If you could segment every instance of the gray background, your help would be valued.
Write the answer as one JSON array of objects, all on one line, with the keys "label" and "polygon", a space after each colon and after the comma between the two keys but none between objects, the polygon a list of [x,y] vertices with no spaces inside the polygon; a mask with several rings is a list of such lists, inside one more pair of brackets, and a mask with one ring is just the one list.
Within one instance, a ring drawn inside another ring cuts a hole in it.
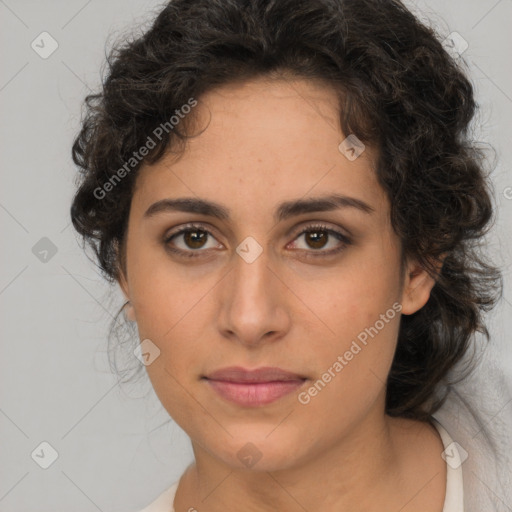
[{"label": "gray background", "polygon": [[[69,209],[75,172],[69,149],[79,126],[82,99],[98,86],[106,41],[139,27],[144,29],[162,2],[126,0],[62,0],[58,1],[0,0],[0,35],[3,52],[0,77],[1,153],[0,223],[2,232],[2,262],[0,273],[1,334],[0,379],[0,512],[83,511],[137,511],[178,478],[192,459],[190,443],[181,429],[169,420],[147,382],[119,387],[107,361],[107,331],[111,316],[122,303],[120,294],[105,284],[79,246],[69,222]],[[470,45],[464,53],[481,107],[474,136],[494,146],[498,160],[493,176],[499,212],[489,242],[495,261],[503,266],[505,275],[505,299],[489,317],[493,340],[489,357],[500,360],[512,383],[512,352],[509,334],[512,330],[512,301],[510,268],[512,209],[511,137],[512,121],[512,73],[510,64],[512,0],[426,0],[406,3],[425,21],[429,20],[444,37],[456,30]],[[58,452],[58,459],[47,469],[42,469],[30,455],[45,440]],[[45,30],[59,43],[56,51],[44,60],[30,45]],[[511,404],[496,404],[496,414]]]}]

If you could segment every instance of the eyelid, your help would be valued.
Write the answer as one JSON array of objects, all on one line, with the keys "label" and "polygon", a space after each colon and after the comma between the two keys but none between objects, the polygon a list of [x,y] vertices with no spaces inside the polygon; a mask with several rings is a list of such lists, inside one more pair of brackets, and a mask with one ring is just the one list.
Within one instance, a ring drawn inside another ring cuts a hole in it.
[{"label": "eyelid", "polygon": [[292,243],[299,237],[309,232],[317,230],[327,232],[330,238],[335,238],[339,243],[337,247],[326,250],[320,249],[295,249],[301,252],[305,258],[327,258],[339,255],[341,253],[349,246],[353,244],[353,240],[352,236],[346,234],[338,227],[331,227],[326,223],[322,221],[319,222],[311,221],[298,229],[298,232],[294,232]]},{"label": "eyelid", "polygon": [[297,236],[307,231],[314,229],[323,229],[327,231],[337,233],[341,235],[347,239],[352,239],[353,237],[351,233],[347,229],[342,227],[325,221],[319,220],[310,220],[300,224],[299,226],[295,227],[287,233],[287,236]]},{"label": "eyelid", "polygon": [[[338,247],[327,250],[317,249],[294,249],[307,258],[317,258],[334,256],[342,252],[354,242],[352,236],[344,233],[344,229],[338,226],[330,226],[327,222],[310,220],[301,224],[290,231],[285,235],[288,237],[293,235],[292,241],[287,244],[292,243],[300,236],[314,230],[321,230],[329,233],[329,236],[336,238],[339,243]],[[218,241],[215,234],[216,229],[207,223],[201,222],[190,222],[179,226],[164,235],[164,244],[167,250],[181,257],[194,258],[201,257],[203,253],[210,256],[212,250],[218,250],[218,248],[200,249],[181,249],[174,247],[170,244],[172,238],[182,235],[188,231],[198,230],[203,231]]]},{"label": "eyelid", "polygon": [[[174,236],[181,234],[186,231],[195,229],[207,232],[209,234],[213,235],[217,232],[216,228],[209,224],[204,222],[188,222],[190,223],[181,224],[171,229],[166,231],[164,235],[164,241],[168,241]],[[215,239],[218,239],[218,236],[215,236]]]},{"label": "eyelid", "polygon": [[[346,229],[341,228],[337,226],[330,226],[328,222],[311,220],[299,225],[288,231],[285,235],[288,237],[292,235],[296,237],[312,229],[324,229],[324,230],[337,233],[348,239],[352,239],[352,234]],[[204,222],[189,222],[191,223],[182,224],[176,227],[174,231],[172,229],[167,231],[164,235],[164,241],[168,241],[174,236],[180,234],[189,229],[200,229],[213,235],[215,234],[216,228]],[[217,240],[220,237],[214,236]]]}]

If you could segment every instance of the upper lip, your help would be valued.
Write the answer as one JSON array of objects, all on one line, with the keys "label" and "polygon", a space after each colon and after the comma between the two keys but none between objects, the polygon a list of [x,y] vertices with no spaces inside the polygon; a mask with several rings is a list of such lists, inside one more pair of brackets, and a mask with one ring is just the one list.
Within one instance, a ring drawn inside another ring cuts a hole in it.
[{"label": "upper lip", "polygon": [[305,377],[298,374],[275,367],[260,367],[252,370],[241,367],[227,367],[215,371],[205,376],[207,379],[214,380],[233,382],[255,383],[262,382],[290,381],[297,380],[305,380]]}]

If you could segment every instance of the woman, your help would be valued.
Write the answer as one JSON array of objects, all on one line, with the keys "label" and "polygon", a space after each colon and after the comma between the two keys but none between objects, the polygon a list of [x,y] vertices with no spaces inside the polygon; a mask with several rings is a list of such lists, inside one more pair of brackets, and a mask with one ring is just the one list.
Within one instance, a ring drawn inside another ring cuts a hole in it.
[{"label": "woman", "polygon": [[[144,511],[323,510],[446,512],[489,510],[495,500],[463,468],[472,448],[452,438],[449,426],[434,419],[456,380],[465,376],[459,366],[472,347],[474,333],[487,333],[482,316],[500,297],[500,273],[478,250],[493,216],[490,186],[484,173],[482,154],[468,138],[468,127],[476,107],[470,82],[431,29],[424,27],[399,1],[357,0],[173,0],[167,4],[146,33],[112,52],[102,92],[87,98],[87,116],[73,146],[73,158],[82,173],[71,211],[75,228],[94,249],[106,278],[118,283],[127,300],[124,309],[127,320],[136,323],[141,344],[135,353],[145,367],[162,405],[191,438],[195,459],[182,476]],[[494,480],[493,493],[503,503],[504,481]]]}]

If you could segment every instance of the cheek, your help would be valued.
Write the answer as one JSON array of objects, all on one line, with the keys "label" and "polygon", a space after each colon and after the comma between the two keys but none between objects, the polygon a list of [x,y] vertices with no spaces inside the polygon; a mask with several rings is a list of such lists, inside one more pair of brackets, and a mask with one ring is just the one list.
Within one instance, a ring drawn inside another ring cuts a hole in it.
[{"label": "cheek", "polygon": [[[350,271],[342,271],[324,287],[324,294],[316,294],[316,305],[320,318],[329,326],[329,337],[312,337],[318,341],[315,345],[315,353],[317,376],[320,380],[317,386],[318,390],[310,390],[316,397],[312,406],[320,415],[322,407],[330,408],[334,402],[343,408],[348,407],[355,416],[374,401],[384,387],[395,350],[400,321],[400,309],[397,277],[393,268],[373,270],[377,267],[368,259],[367,263],[363,260],[358,263],[357,268],[352,267]],[[315,301],[310,291],[310,300]],[[323,326],[321,332],[327,332]],[[318,330],[322,324],[318,322]]]},{"label": "cheek", "polygon": [[335,336],[342,339],[355,338],[360,333],[374,325],[387,311],[386,326],[396,317],[396,312],[392,307],[400,296],[398,282],[398,278],[391,269],[371,270],[376,267],[369,265],[367,269],[362,263],[358,268],[340,272],[339,276],[330,280],[323,294],[317,296],[318,311],[322,312]]},{"label": "cheek", "polygon": [[130,292],[139,330],[141,336],[158,339],[168,339],[181,323],[189,321],[188,316],[200,307],[200,300],[213,285],[212,277],[208,278],[203,278],[172,262],[167,254],[160,248],[152,249],[147,251],[133,250],[130,256]]},{"label": "cheek", "polygon": [[[369,322],[365,321],[368,315],[355,311],[351,314],[340,316],[336,327],[339,334],[332,344],[319,344],[315,351],[317,374],[308,389],[298,398],[311,430],[321,432],[328,436],[329,431],[335,440],[341,432],[345,432],[365,417],[385,391],[385,385],[394,354],[399,325],[399,314],[390,306],[382,310],[386,321],[376,316]],[[347,306],[347,313],[352,309]]]},{"label": "cheek", "polygon": [[168,269],[152,266],[151,270],[145,271],[145,266],[137,266],[137,275],[133,274],[133,282],[132,293],[137,326],[140,340],[148,339],[158,347],[158,357],[145,368],[157,395],[167,410],[187,412],[191,398],[184,392],[191,380],[197,377],[198,356],[204,349],[201,343],[207,328],[207,316],[204,311],[205,301],[200,299],[209,291],[206,283],[197,283],[191,286],[183,276],[176,273],[170,275]]}]

